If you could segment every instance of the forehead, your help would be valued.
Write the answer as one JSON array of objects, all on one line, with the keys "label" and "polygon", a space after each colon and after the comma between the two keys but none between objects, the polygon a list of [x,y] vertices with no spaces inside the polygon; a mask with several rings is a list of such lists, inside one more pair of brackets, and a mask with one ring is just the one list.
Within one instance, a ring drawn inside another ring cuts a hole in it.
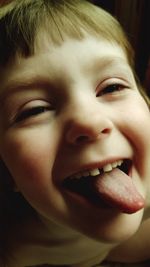
[{"label": "forehead", "polygon": [[45,77],[50,77],[55,79],[60,77],[70,76],[68,75],[74,76],[78,72],[82,73],[84,71],[87,75],[92,70],[94,71],[102,69],[106,67],[116,66],[119,68],[120,64],[125,67],[129,67],[126,56],[122,48],[115,43],[108,42],[106,40],[88,36],[81,40],[78,40],[69,38],[64,41],[61,45],[55,45],[45,36],[37,40],[36,45],[35,53],[33,56],[26,58],[21,57],[18,55],[15,60],[10,63],[4,70],[1,70],[1,83],[7,84],[15,82],[21,80],[25,80],[42,76]]},{"label": "forehead", "polygon": [[123,57],[126,61],[127,59],[123,49],[117,43],[109,41],[101,37],[96,37],[92,35],[90,35],[85,32],[84,33],[84,37],[81,39],[71,38],[67,36],[63,36],[64,40],[61,44],[57,45],[52,42],[47,33],[43,34],[39,33],[37,36],[35,44],[35,55],[40,55],[46,53],[51,57],[51,61],[54,57],[58,58],[61,56],[62,61],[64,56],[65,59],[69,58],[76,58],[76,60],[82,59],[81,60],[81,61],[85,61],[90,59],[90,58],[99,56],[102,57],[107,55],[108,52],[109,56],[116,57],[117,55]]}]

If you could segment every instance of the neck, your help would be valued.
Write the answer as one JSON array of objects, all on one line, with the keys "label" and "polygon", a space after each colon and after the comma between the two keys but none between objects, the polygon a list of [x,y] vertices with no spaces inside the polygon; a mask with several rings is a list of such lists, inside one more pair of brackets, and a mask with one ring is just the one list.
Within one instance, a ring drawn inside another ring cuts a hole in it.
[{"label": "neck", "polygon": [[62,260],[60,257],[60,263],[57,264],[61,264],[64,260],[64,257],[66,257],[66,261],[65,264],[76,264],[79,262],[85,262],[90,260],[91,259],[97,259],[97,258],[98,256],[98,262],[106,256],[107,252],[110,248],[110,245],[104,244],[89,238],[82,234],[68,227],[60,225],[47,219],[40,215],[39,217],[44,229],[45,229],[44,234],[46,238],[50,240],[50,242],[54,242],[56,246],[56,255],[61,254],[62,256]]}]

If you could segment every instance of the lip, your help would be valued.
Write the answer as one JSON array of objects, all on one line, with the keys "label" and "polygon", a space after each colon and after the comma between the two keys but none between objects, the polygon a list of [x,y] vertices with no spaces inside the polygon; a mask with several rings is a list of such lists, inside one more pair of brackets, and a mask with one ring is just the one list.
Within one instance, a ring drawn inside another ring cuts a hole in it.
[{"label": "lip", "polygon": [[[69,173],[67,176],[63,177],[62,181],[63,181],[68,178],[77,174],[77,173],[86,171],[97,168],[100,169],[105,165],[107,164],[111,164],[116,161],[123,160],[123,161],[125,160],[129,160],[133,161],[129,158],[125,157],[116,157],[112,158],[106,159],[100,162],[95,162],[86,164],[81,167],[80,167],[76,170]],[[131,174],[131,169],[130,172]]]},{"label": "lip", "polygon": [[107,212],[113,213],[114,211],[118,213],[119,212],[115,209],[111,209],[113,208],[101,199],[99,203],[100,204],[97,204],[88,200],[88,198],[86,198],[79,194],[73,193],[75,192],[69,191],[64,189],[64,192],[67,198],[68,200],[69,198],[69,203],[73,203],[73,205],[77,205],[79,207],[84,209],[82,210],[89,210],[89,209],[93,211],[96,210],[96,212],[104,212],[109,213]]},{"label": "lip", "polygon": [[[81,179],[73,179],[73,180],[68,177],[66,177],[63,181],[62,186],[63,184],[63,189],[65,193],[69,198],[71,200],[75,203],[77,203],[83,205],[88,208],[90,206],[107,211],[112,209],[115,210],[111,205],[104,201],[101,197],[94,193],[93,188],[94,187],[90,188],[92,184],[91,183],[92,179],[98,179],[96,178],[102,174],[93,177],[89,176],[85,177],[81,177]],[[117,158],[109,159],[99,162],[101,163],[88,164],[82,168],[82,171],[91,168],[100,168],[100,169],[106,164],[112,163],[119,160],[123,160],[124,162],[124,167],[123,165],[124,171],[125,173],[132,178],[132,170],[133,164],[131,159],[127,158],[122,158]]]}]

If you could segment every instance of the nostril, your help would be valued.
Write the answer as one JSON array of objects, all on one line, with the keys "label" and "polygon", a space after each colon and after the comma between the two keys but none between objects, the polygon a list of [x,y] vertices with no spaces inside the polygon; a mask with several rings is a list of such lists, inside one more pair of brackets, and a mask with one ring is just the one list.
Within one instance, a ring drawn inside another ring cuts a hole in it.
[{"label": "nostril", "polygon": [[86,133],[85,135],[81,133],[80,135],[80,131],[78,132],[71,132],[71,135],[69,131],[69,134],[67,137],[67,141],[68,139],[69,143],[73,143],[77,145],[85,144],[87,142],[91,142],[98,139],[102,138],[110,134],[111,130],[112,129],[106,128],[105,128],[100,132],[85,130],[87,131],[87,135]]},{"label": "nostril", "polygon": [[103,132],[100,133],[105,134],[106,134],[110,133],[110,129],[108,128],[105,129],[101,131]]},{"label": "nostril", "polygon": [[80,117],[82,118],[67,121],[67,123],[65,131],[65,138],[68,144],[81,145],[86,143],[95,141],[99,139],[102,139],[106,137],[111,133],[112,127],[110,121],[105,118],[105,119],[90,118]]},{"label": "nostril", "polygon": [[89,137],[87,136],[82,135],[76,138],[76,143],[81,143],[85,141],[85,142],[89,140]]}]

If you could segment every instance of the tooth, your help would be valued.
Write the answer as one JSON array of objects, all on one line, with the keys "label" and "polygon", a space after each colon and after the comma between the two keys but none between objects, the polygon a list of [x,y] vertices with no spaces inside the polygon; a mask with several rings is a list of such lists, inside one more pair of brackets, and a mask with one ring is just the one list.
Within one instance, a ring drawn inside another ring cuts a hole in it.
[{"label": "tooth", "polygon": [[118,164],[117,162],[114,162],[111,164],[113,168],[116,168]]},{"label": "tooth", "polygon": [[123,163],[123,160],[119,160],[117,163],[118,167],[119,166]]},{"label": "tooth", "polygon": [[91,176],[95,176],[99,174],[100,174],[100,170],[97,168],[95,169],[94,169],[90,171],[89,172]]},{"label": "tooth", "polygon": [[[86,177],[92,175],[90,176],[95,176],[100,174],[100,170],[97,168],[92,170],[86,171],[84,171],[80,173],[76,174],[69,178],[74,179],[80,179],[82,177]],[[110,164],[106,164],[103,168],[103,171],[106,172],[112,171],[112,169],[118,167],[116,166],[120,166],[123,162],[123,160],[119,160]]]},{"label": "tooth", "polygon": [[106,164],[103,168],[104,173],[105,172],[108,172],[112,170],[112,168],[111,164]]}]

